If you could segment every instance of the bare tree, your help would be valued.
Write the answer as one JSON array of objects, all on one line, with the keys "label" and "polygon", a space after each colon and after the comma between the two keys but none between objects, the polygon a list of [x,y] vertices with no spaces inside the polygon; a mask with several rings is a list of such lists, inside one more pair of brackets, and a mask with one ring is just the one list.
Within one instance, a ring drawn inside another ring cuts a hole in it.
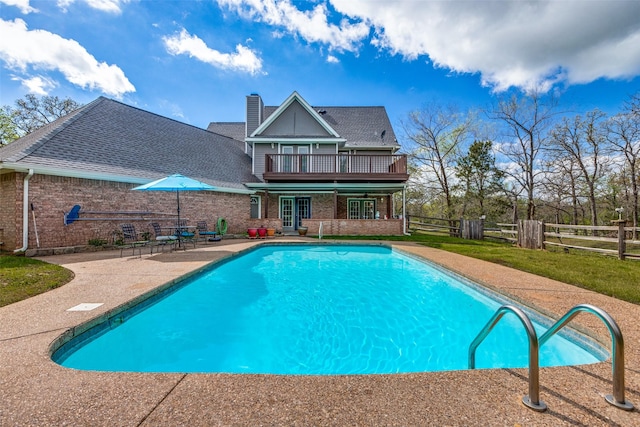
[{"label": "bare tree", "polygon": [[39,98],[32,94],[28,94],[22,99],[15,100],[16,107],[11,110],[12,117],[18,132],[21,136],[30,133],[39,128],[57,119],[66,115],[82,106],[70,98],[61,99],[56,96],[43,96]]},{"label": "bare tree", "polygon": [[448,219],[452,219],[453,210],[452,203],[452,181],[455,172],[454,168],[461,146],[471,140],[474,120],[471,114],[463,114],[453,107],[446,107],[435,104],[430,104],[422,109],[409,114],[407,121],[402,123],[404,133],[410,145],[408,149],[410,157],[423,173],[425,182],[432,179],[436,182],[438,192],[442,195],[445,205],[445,212]]},{"label": "bare tree", "polygon": [[[552,152],[547,161],[547,172],[543,181],[544,190],[556,213],[556,223],[559,223],[560,211],[570,216],[570,224],[578,224],[580,216],[579,181],[580,175],[574,159],[565,155],[554,155]],[[570,204],[570,211],[569,211],[563,207]]]},{"label": "bare tree", "polygon": [[491,118],[502,122],[504,141],[499,145],[500,152],[515,166],[504,171],[521,186],[527,198],[527,219],[533,219],[535,215],[535,196],[540,174],[543,172],[540,156],[542,147],[547,141],[549,128],[552,124],[558,100],[551,96],[542,97],[537,91],[521,97],[514,95],[508,98],[502,98],[489,114]]},{"label": "bare tree", "polygon": [[624,159],[626,166],[626,171],[628,175],[631,192],[631,199],[633,227],[638,227],[638,185],[640,161],[640,113],[632,109],[632,104],[629,102],[623,112],[612,117],[607,123],[607,137],[615,154],[621,155]]},{"label": "bare tree", "polygon": [[589,206],[592,225],[598,226],[597,199],[596,190],[608,166],[608,157],[602,155],[605,150],[606,138],[604,126],[605,114],[598,110],[592,110],[583,117],[579,115],[571,119],[565,118],[552,130],[548,150],[556,159],[568,159],[577,172],[581,181],[586,187],[586,196],[589,201]]}]

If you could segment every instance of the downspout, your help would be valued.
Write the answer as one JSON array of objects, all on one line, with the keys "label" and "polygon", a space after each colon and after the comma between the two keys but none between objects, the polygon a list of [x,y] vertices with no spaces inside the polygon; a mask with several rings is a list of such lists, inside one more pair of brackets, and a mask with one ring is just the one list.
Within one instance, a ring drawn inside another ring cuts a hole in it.
[{"label": "downspout", "polygon": [[402,195],[402,207],[403,215],[402,213],[403,221],[403,234],[408,236],[412,235],[411,234],[407,232],[407,228],[406,207],[406,186],[407,185],[403,186]]},{"label": "downspout", "polygon": [[14,253],[23,252],[27,250],[28,246],[28,240],[29,208],[28,210],[29,202],[28,204],[29,197],[28,193],[29,185],[29,179],[34,175],[34,169],[29,169],[28,173],[25,177],[23,183],[23,247],[14,250]]}]

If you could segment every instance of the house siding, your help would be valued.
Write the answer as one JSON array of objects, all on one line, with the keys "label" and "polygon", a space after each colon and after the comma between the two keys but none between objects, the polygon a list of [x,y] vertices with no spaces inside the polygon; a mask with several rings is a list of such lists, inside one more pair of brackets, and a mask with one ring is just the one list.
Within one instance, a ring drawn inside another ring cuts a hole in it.
[{"label": "house siding", "polygon": [[273,150],[270,143],[263,144],[255,143],[253,152],[254,156],[253,163],[254,161],[254,175],[260,179],[262,179],[263,174],[265,170],[265,154],[276,154],[278,150],[277,144],[274,144]]},{"label": "house siding", "polygon": [[308,111],[297,102],[293,102],[281,115],[262,132],[260,136],[280,136],[284,135],[291,136],[319,136],[326,137],[330,135],[315,118],[310,115]]},{"label": "house siding", "polygon": [[257,95],[251,95],[247,96],[246,103],[246,136],[250,135],[259,127],[262,122],[262,118],[263,104],[261,97]]},{"label": "house siding", "polygon": [[319,144],[318,148],[316,148],[315,144],[312,144],[312,154],[337,154],[337,148],[336,144]]}]

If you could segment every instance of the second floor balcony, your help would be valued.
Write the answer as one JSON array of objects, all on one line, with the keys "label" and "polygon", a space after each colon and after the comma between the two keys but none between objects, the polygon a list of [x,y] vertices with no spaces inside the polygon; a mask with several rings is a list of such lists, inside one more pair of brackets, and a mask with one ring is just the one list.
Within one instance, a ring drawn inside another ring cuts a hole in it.
[{"label": "second floor balcony", "polygon": [[372,182],[376,181],[393,182],[405,182],[409,176],[407,170],[407,155],[392,155],[388,154],[374,155],[339,154],[266,154],[265,163],[264,180],[268,182],[301,181],[309,181],[324,182],[331,181],[354,182]]}]

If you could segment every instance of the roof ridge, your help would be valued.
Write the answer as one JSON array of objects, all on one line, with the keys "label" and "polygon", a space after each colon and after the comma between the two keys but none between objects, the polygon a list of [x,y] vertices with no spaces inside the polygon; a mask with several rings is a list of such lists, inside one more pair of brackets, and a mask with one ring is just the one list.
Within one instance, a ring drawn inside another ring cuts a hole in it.
[{"label": "roof ridge", "polygon": [[[356,108],[360,109],[369,108],[385,108],[385,106],[383,105],[364,105],[360,106],[356,105],[347,106],[341,105],[313,105],[310,107],[315,108]],[[277,108],[280,106],[277,106],[265,105],[264,108]]]}]

